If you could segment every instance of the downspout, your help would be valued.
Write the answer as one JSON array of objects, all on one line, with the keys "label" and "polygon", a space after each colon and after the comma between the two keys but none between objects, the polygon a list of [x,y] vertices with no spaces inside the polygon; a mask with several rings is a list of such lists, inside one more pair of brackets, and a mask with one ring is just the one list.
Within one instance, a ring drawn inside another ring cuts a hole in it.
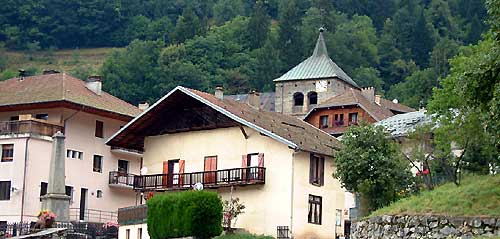
[{"label": "downspout", "polygon": [[292,154],[292,161],[291,180],[291,197],[290,216],[290,233],[293,239],[293,221],[294,213],[293,215],[294,209],[294,166],[295,156],[298,152],[297,149],[294,149],[294,151]]},{"label": "downspout", "polygon": [[28,155],[28,148],[30,136],[26,138],[25,147],[24,167],[23,178],[23,188],[22,193],[21,212],[21,216],[20,221],[23,222],[24,212],[24,204],[25,200],[26,184],[27,169]]}]

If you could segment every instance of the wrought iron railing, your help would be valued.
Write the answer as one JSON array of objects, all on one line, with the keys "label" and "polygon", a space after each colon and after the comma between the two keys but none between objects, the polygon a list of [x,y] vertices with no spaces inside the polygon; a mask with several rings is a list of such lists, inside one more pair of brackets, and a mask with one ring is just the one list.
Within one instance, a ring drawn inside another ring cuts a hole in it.
[{"label": "wrought iron railing", "polygon": [[135,190],[141,191],[156,190],[160,191],[169,190],[175,190],[190,189],[197,183],[202,183],[205,188],[214,188],[235,185],[265,184],[265,175],[266,167],[248,167],[246,168],[236,168],[213,171],[207,171],[188,173],[162,174],[135,176],[133,186]]},{"label": "wrought iron railing", "polygon": [[80,221],[96,223],[117,222],[117,212],[111,211],[107,211],[92,209],[88,209],[80,210],[80,208],[71,208],[70,207],[69,212],[70,221]]},{"label": "wrought iron railing", "polygon": [[0,135],[11,134],[26,134],[26,133],[45,136],[52,136],[59,131],[64,132],[64,127],[62,126],[48,123],[32,120],[21,120],[17,121],[0,121]]},{"label": "wrought iron railing", "polygon": [[133,186],[134,180],[134,174],[130,174],[125,172],[117,171],[112,171],[110,172],[109,173],[109,184],[112,185],[116,185]]}]

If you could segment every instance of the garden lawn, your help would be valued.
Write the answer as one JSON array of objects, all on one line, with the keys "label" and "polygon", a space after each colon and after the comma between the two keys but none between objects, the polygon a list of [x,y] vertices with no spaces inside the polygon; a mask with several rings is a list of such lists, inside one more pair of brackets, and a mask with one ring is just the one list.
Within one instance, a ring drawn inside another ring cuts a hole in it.
[{"label": "garden lawn", "polygon": [[415,214],[426,214],[464,216],[485,216],[500,217],[500,175],[485,175],[483,176],[466,176],[459,187],[452,183],[448,183],[438,187],[431,191],[424,191],[417,195],[402,199],[388,206],[373,212],[370,216],[406,214],[412,215]]}]

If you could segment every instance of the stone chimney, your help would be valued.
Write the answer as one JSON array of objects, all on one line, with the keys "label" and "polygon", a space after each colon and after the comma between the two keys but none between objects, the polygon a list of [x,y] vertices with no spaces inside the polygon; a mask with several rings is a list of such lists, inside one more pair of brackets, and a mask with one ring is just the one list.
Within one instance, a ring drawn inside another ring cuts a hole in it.
[{"label": "stone chimney", "polygon": [[86,81],[85,83],[87,88],[93,92],[98,95],[101,95],[102,93],[102,81],[101,76],[97,75],[93,75],[95,76],[89,76]]},{"label": "stone chimney", "polygon": [[215,89],[215,94],[214,92],[215,97],[216,97],[222,100],[223,99],[224,91],[223,87],[221,86],[217,86]]},{"label": "stone chimney", "polygon": [[260,93],[254,90],[252,90],[248,95],[248,104],[253,107],[259,109],[260,107]]},{"label": "stone chimney", "polygon": [[381,105],[381,95],[375,95],[375,102],[377,105]]},{"label": "stone chimney", "polygon": [[60,73],[59,71],[52,69],[46,69],[44,70],[43,71],[43,75],[55,74]]},{"label": "stone chimney", "polygon": [[144,111],[149,108],[149,103],[145,102],[140,103],[138,104],[138,108],[143,111]]},{"label": "stone chimney", "polygon": [[375,102],[375,91],[374,87],[369,87],[365,88],[362,88],[361,94],[367,99],[371,102]]}]

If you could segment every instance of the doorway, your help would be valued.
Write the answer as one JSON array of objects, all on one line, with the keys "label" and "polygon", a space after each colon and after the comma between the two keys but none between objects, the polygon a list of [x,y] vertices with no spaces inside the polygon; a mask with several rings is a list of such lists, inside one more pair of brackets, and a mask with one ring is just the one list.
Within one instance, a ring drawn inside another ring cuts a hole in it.
[{"label": "doorway", "polygon": [[163,185],[167,187],[168,188],[172,187],[174,185],[178,185],[179,181],[179,161],[177,158],[176,160],[172,160],[164,161],[163,164]]},{"label": "doorway", "polygon": [[79,220],[85,220],[85,216],[87,201],[87,197],[88,189],[84,188],[81,188],[80,201],[79,218]]}]

